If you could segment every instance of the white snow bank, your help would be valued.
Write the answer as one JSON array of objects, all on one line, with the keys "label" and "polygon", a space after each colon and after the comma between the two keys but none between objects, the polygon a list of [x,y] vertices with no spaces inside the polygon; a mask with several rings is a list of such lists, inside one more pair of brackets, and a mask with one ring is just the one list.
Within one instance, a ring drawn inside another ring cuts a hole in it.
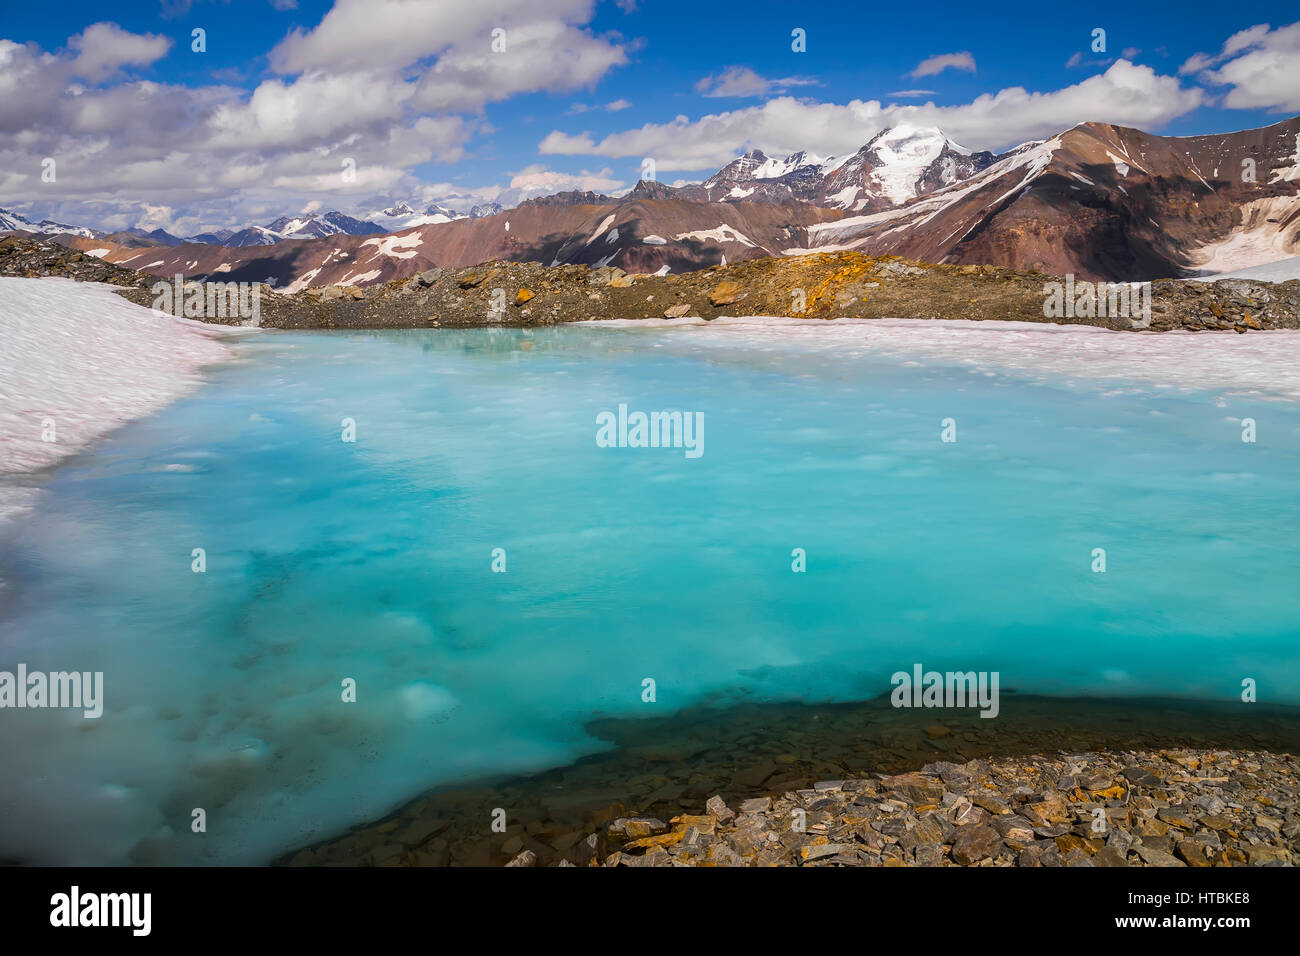
[{"label": "white snow bank", "polygon": [[200,384],[200,367],[227,359],[232,350],[220,339],[257,330],[220,327],[175,317],[130,303],[103,284],[60,278],[0,278],[0,473],[0,523],[31,507],[39,489],[34,473],[80,451],[111,430],[170,403]]},{"label": "white snow bank", "polygon": [[777,351],[804,350],[851,356],[877,354],[927,364],[968,366],[973,373],[991,375],[1012,373],[1042,384],[1075,384],[1074,380],[1153,384],[1160,387],[1300,400],[1300,365],[1294,357],[1300,349],[1300,330],[1269,330],[1242,335],[1235,332],[1119,332],[1091,326],[1002,321],[899,319],[804,320],[779,317],[725,317],[709,322],[694,317],[675,320],[608,320],[583,324],[652,330],[678,327],[701,347],[737,345]]},{"label": "white snow bank", "polygon": [[1194,277],[1185,281],[1204,281],[1209,282],[1229,278],[1239,278],[1270,282],[1282,282],[1294,279],[1300,279],[1300,255],[1260,265],[1212,275]]}]

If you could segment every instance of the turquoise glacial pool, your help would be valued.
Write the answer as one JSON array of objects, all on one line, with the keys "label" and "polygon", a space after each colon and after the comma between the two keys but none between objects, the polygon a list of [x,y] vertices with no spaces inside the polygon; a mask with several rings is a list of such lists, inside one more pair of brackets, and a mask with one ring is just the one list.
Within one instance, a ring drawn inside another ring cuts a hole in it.
[{"label": "turquoise glacial pool", "polygon": [[[0,718],[0,858],[47,863],[255,863],[376,816],[431,786],[562,765],[603,746],[583,730],[592,717],[667,713],[705,701],[859,700],[884,693],[897,669],[999,671],[1003,690],[1054,695],[1167,696],[1234,701],[1250,677],[1263,701],[1300,703],[1297,476],[1300,472],[1300,405],[1146,387],[980,374],[953,362],[755,344],[719,329],[647,327],[349,333],[267,333],[237,344],[239,360],[211,370],[205,387],[58,468],[39,507],[0,538],[0,669],[103,671],[105,712],[97,721],[66,710],[7,710]],[[705,424],[703,449],[599,447],[596,416],[619,408],[700,412]],[[1261,440],[1244,444],[1232,416],[1261,420]],[[191,832],[193,809],[206,811],[207,833]],[[794,548],[806,553],[806,572],[792,571]],[[343,419],[355,421],[356,441],[342,441]],[[192,571],[194,548],[204,549],[205,572]],[[1096,548],[1105,549],[1106,572],[1093,571]],[[950,417],[957,441],[940,440]]]}]

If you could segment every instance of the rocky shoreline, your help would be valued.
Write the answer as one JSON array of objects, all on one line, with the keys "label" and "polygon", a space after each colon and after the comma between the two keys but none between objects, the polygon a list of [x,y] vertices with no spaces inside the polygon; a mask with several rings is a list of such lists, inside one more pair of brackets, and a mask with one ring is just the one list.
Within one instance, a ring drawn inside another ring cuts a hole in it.
[{"label": "rocky shoreline", "polygon": [[[820,782],[775,797],[754,797],[731,807],[719,796],[710,797],[701,813],[684,813],[665,820],[642,816],[619,817],[580,844],[591,849],[590,866],[1184,866],[1292,866],[1300,859],[1300,761],[1288,754],[1184,750],[1078,754],[926,764],[919,772]],[[536,852],[523,848],[507,866],[535,866]]]},{"label": "rocky shoreline", "polygon": [[[261,285],[260,326],[283,329],[339,329],[536,327],[576,321],[736,316],[782,316],[820,320],[845,317],[998,320],[1086,324],[1118,330],[1134,330],[1135,322],[1126,318],[1070,317],[1048,319],[1044,316],[1045,286],[1052,276],[983,265],[938,265],[849,251],[757,259],[675,275],[630,275],[617,268],[494,261],[463,269],[433,269],[409,278],[367,286],[327,286],[283,294]],[[1244,279],[1192,282],[1169,279],[1152,283],[1150,331],[1251,331],[1300,327],[1300,279],[1277,284]],[[0,276],[61,276],[122,286],[121,295],[140,305],[152,306],[156,298],[150,288],[164,277],[123,269],[50,240],[11,236],[0,240]],[[239,325],[240,318],[201,317],[204,321]]]},{"label": "rocky shoreline", "polygon": [[[385,817],[287,854],[275,863],[294,866],[682,866],[754,865],[943,866],[1252,866],[1300,864],[1300,713],[1295,709],[1154,700],[1012,697],[997,720],[896,711],[882,699],[840,705],[734,704],[720,710],[704,707],[662,718],[602,719],[587,728],[615,748],[539,774],[441,789],[419,797]],[[500,810],[504,828],[491,826]]]}]

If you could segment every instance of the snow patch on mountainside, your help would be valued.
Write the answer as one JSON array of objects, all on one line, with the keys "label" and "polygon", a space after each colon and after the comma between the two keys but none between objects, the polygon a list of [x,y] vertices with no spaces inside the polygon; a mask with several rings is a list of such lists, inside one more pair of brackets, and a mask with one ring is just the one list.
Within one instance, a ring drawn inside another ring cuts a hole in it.
[{"label": "snow patch on mountainside", "polygon": [[364,241],[361,246],[376,246],[377,251],[369,257],[372,260],[382,255],[400,259],[409,259],[416,255],[416,249],[423,244],[423,236],[418,232],[396,235],[391,235]]},{"label": "snow patch on mountainside", "polygon": [[1252,201],[1241,207],[1241,224],[1227,237],[1205,244],[1193,253],[1193,260],[1201,276],[1267,264],[1300,253],[1300,241],[1288,235],[1285,223],[1295,210],[1296,196],[1280,196]]},{"label": "snow patch on mountainside", "polygon": [[848,209],[854,202],[861,191],[861,187],[857,186],[849,186],[828,197],[826,201],[829,206]]},{"label": "snow patch on mountainside", "polygon": [[721,224],[713,229],[707,230],[698,230],[679,234],[674,237],[675,241],[692,240],[718,242],[737,242],[752,247],[757,247],[755,243],[729,225]]},{"label": "snow patch on mountainside", "polygon": [[382,270],[378,269],[354,275],[351,271],[338,281],[332,284],[340,286],[346,286],[354,284],[363,284],[377,278],[382,274]]},{"label": "snow patch on mountainside", "polygon": [[309,287],[311,283],[321,271],[319,267],[304,274],[283,289],[277,290],[283,294],[293,294],[304,289]]},{"label": "snow patch on mountainside", "polygon": [[[1107,155],[1111,160],[1120,177],[1126,177],[1130,170],[1130,166],[1119,157],[1107,149]],[[1217,175],[1217,169],[1214,174]]]},{"label": "snow patch on mountainside", "polygon": [[1269,184],[1285,181],[1290,182],[1300,178],[1300,132],[1295,135],[1295,151],[1291,158],[1293,164],[1288,168],[1274,170]]},{"label": "snow patch on mountainside", "polygon": [[613,223],[615,219],[615,215],[611,214],[604,218],[604,219],[586,242],[585,245],[589,245],[606,232]]}]

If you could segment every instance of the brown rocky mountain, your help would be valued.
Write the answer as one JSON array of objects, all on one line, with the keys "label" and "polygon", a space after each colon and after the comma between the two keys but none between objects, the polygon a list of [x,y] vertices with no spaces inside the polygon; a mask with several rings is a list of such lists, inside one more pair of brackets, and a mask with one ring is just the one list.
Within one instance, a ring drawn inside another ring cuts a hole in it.
[{"label": "brown rocky mountain", "polygon": [[96,252],[110,262],[165,277],[180,272],[191,278],[262,282],[290,291],[319,285],[365,285],[413,275],[434,268],[463,267],[491,259],[596,265],[617,264],[629,272],[686,271],[722,263],[782,254],[783,248],[807,246],[809,227],[841,217],[843,213],[806,203],[712,203],[670,199],[605,200],[601,203],[531,202],[491,216],[425,225],[381,236],[339,235],[240,248],[190,244],[161,248],[121,248],[100,239],[68,238],[67,244],[86,252]]},{"label": "brown rocky mountain", "polygon": [[887,252],[932,262],[988,264],[1060,274],[1071,272],[1090,279],[1140,280],[1226,271],[1278,260],[1300,252],[1300,116],[1262,129],[1208,136],[1164,137],[1106,124],[1085,123],[1044,142],[1018,147],[972,178],[938,190],[898,208],[843,219],[810,229],[811,246],[818,249],[856,249],[869,253]]},{"label": "brown rocky mountain", "polygon": [[1165,137],[1107,124],[1084,123],[1043,142],[1026,144],[997,157],[963,151],[936,131],[914,129],[881,133],[859,152],[841,161],[798,155],[777,162],[755,152],[739,158],[700,186],[679,188],[643,182],[621,199],[578,192],[528,202],[495,215],[431,224],[378,236],[339,235],[239,249],[194,244],[144,249],[123,247],[103,239],[64,237],[61,242],[152,274],[267,282],[280,289],[379,283],[437,268],[460,268],[491,259],[559,264],[612,265],[631,273],[684,271],[760,257],[842,250],[898,255],[934,263],[985,264],[1116,281],[1207,274],[1257,265],[1300,253],[1300,122],[1300,116],[1262,129],[1193,137]]}]

